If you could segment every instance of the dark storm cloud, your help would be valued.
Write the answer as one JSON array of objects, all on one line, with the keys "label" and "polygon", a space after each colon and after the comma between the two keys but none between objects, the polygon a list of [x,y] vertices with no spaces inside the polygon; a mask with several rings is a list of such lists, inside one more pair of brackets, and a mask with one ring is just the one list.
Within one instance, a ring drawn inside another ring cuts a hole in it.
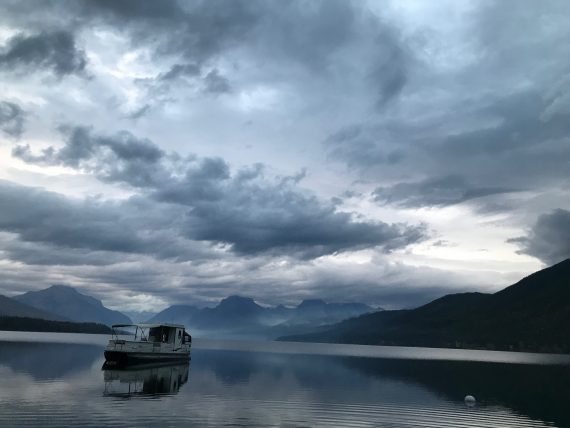
[{"label": "dark storm cloud", "polygon": [[[323,142],[330,159],[341,162],[363,179],[381,186],[380,201],[401,204],[439,206],[449,199],[458,202],[469,198],[474,204],[487,203],[482,198],[474,199],[477,195],[512,189],[522,189],[538,192],[568,184],[568,165],[570,161],[570,100],[568,96],[570,45],[564,42],[570,35],[566,21],[570,11],[569,2],[525,2],[522,8],[519,2],[490,1],[476,6],[462,23],[465,33],[461,33],[457,43],[445,41],[442,46],[454,46],[466,51],[459,53],[448,52],[443,60],[421,51],[424,45],[416,44],[416,57],[405,56],[407,87],[414,90],[402,97],[397,107],[378,117],[350,126],[344,125]],[[437,183],[438,177],[460,177],[464,184]],[[498,209],[502,206],[501,199],[509,199],[510,195],[497,193],[494,198]],[[428,36],[428,46],[440,49],[440,40]],[[420,195],[429,179],[434,181],[428,195]],[[529,30],[521,33],[521,27]]]},{"label": "dark storm cloud", "polygon": [[4,101],[0,101],[0,130],[11,137],[20,137],[24,129],[25,113],[19,105],[12,102]]},{"label": "dark storm cloud", "polygon": [[398,137],[397,133],[381,127],[359,124],[346,127],[337,131],[328,137],[324,143],[327,149],[330,158],[347,164],[348,167],[360,170],[364,170],[384,164],[397,164],[405,157],[405,153],[400,149],[391,147],[392,140]]},{"label": "dark storm cloud", "polygon": [[259,164],[232,175],[229,165],[221,158],[197,158],[193,156],[183,158],[175,154],[166,155],[148,140],[139,139],[126,132],[111,136],[96,135],[88,128],[76,127],[63,130],[67,136],[64,146],[58,149],[50,147],[35,156],[27,146],[15,147],[14,155],[28,162],[72,167],[95,175],[101,180],[128,184],[142,190],[147,197],[155,201],[185,207],[188,211],[178,226],[181,234],[189,239],[231,244],[233,251],[242,254],[257,254],[265,252],[292,254],[309,258],[341,251],[379,246],[389,252],[426,238],[424,227],[369,221],[356,221],[350,213],[336,212],[334,204],[322,202],[313,196],[302,193],[292,179],[274,180],[266,179]]},{"label": "dark storm cloud", "polygon": [[[338,85],[347,86],[352,75],[368,87],[371,100],[365,100],[367,104],[384,107],[398,96],[407,83],[412,52],[408,49],[396,29],[369,11],[367,7],[359,3],[333,0],[312,2],[294,1],[283,3],[278,6],[262,1],[195,1],[185,2],[167,1],[158,6],[152,0],[111,2],[103,1],[68,2],[12,4],[5,9],[12,22],[24,28],[63,27],[78,35],[90,32],[91,28],[102,28],[126,36],[133,48],[141,48],[150,53],[156,64],[165,64],[164,69],[153,78],[137,79],[141,89],[149,90],[145,104],[153,107],[176,101],[180,95],[177,89],[186,87],[206,95],[224,94],[230,91],[238,93],[252,83],[248,78],[234,79],[230,70],[219,70],[218,60],[229,56],[233,70],[263,70],[265,83],[271,85],[285,84],[306,95],[306,82],[316,82],[307,86],[313,90],[323,90],[342,98]],[[27,18],[40,6],[45,23]],[[356,48],[360,43],[371,44],[368,54]],[[131,115],[136,120],[138,111],[147,112],[139,109]],[[328,89],[320,88],[324,84],[333,86]]]},{"label": "dark storm cloud", "polygon": [[126,116],[130,119],[135,120],[139,119],[147,114],[151,109],[151,105],[150,104],[146,104],[141,107],[135,110]]},{"label": "dark storm cloud", "polygon": [[111,137],[107,136],[94,136],[90,128],[86,127],[62,127],[61,130],[66,138],[65,145],[58,150],[52,147],[47,148],[39,155],[32,154],[29,146],[25,145],[16,146],[13,150],[13,155],[27,162],[45,165],[61,165],[81,169],[96,174],[100,179],[108,181],[121,181],[137,187],[146,187],[153,184],[162,172],[158,163],[164,156],[164,152],[148,140],[138,138],[127,132],[122,132]]},{"label": "dark storm cloud", "polygon": [[221,75],[216,68],[207,74],[204,79],[204,83],[205,85],[204,90],[209,93],[216,94],[227,93],[231,91],[231,86],[228,79]]},{"label": "dark storm cloud", "polygon": [[383,204],[390,204],[408,208],[443,206],[458,204],[467,201],[491,195],[513,192],[517,190],[498,187],[480,187],[474,186],[467,182],[463,177],[456,175],[449,175],[449,176],[430,178],[418,182],[404,183],[399,183],[393,186],[387,187],[380,187],[374,190],[373,195],[374,200]]},{"label": "dark storm cloud", "polygon": [[199,76],[200,72],[200,67],[195,64],[175,64],[166,72],[160,74],[157,78],[157,80],[162,81],[169,81],[177,79],[188,76],[193,78]]},{"label": "dark storm cloud", "polygon": [[349,213],[336,212],[333,205],[324,204],[313,197],[308,197],[282,186],[239,185],[229,182],[227,188],[222,190],[222,200],[203,200],[198,203],[194,203],[192,212],[193,220],[191,235],[201,239],[233,243],[233,249],[240,254],[252,254],[270,252],[298,254],[309,258],[341,251],[379,246],[388,251],[404,247],[412,243],[425,239],[426,231],[421,227],[413,227],[405,225],[391,225],[381,222],[355,222]]},{"label": "dark storm cloud", "polygon": [[570,112],[561,111],[546,120],[543,115],[550,102],[535,91],[525,91],[501,97],[493,97],[476,106],[470,106],[462,120],[471,122],[468,128],[449,135],[439,129],[439,125],[417,125],[412,123],[405,129],[393,123],[362,125],[345,128],[330,136],[325,142],[330,157],[371,178],[396,184],[389,186],[381,186],[373,193],[377,201],[408,207],[449,205],[486,196],[504,194],[522,189],[536,190],[557,184],[567,179],[568,165],[570,161],[570,147],[567,138],[570,132]]},{"label": "dark storm cloud", "polygon": [[49,243],[23,241],[16,237],[16,238],[2,242],[2,250],[6,258],[30,265],[55,266],[106,266],[135,259],[134,255],[114,252],[93,250],[89,248],[64,247]]},{"label": "dark storm cloud", "polygon": [[[126,200],[113,202],[92,198],[79,200],[71,199],[59,194],[0,180],[0,204],[3,208],[0,213],[0,232],[12,234],[19,238],[2,244],[2,248],[9,258],[31,264],[62,265],[106,265],[128,260],[133,255],[148,255],[158,259],[181,261],[203,258],[207,252],[198,245],[182,237],[184,210],[166,204],[160,205],[142,198],[132,197]],[[215,254],[209,254],[209,258],[216,259]]]},{"label": "dark storm cloud", "polygon": [[542,116],[548,104],[538,92],[528,92],[524,91],[496,100],[491,104],[480,109],[479,114],[498,119],[498,125],[485,126],[475,130],[447,137],[438,149],[452,157],[467,157],[485,155],[500,155],[506,152],[524,154],[526,150],[566,136],[570,130],[569,115],[557,115],[546,120]]},{"label": "dark storm cloud", "polygon": [[[7,17],[24,28],[64,27],[76,33],[95,27],[108,29],[126,36],[134,48],[142,47],[150,51],[157,62],[164,62],[169,68],[157,75],[156,80],[163,90],[165,85],[181,78],[203,79],[202,85],[207,92],[219,93],[229,91],[228,78],[216,71],[215,61],[226,54],[239,51],[239,55],[233,57],[234,67],[245,61],[263,69],[269,81],[293,81],[287,77],[303,75],[303,80],[333,80],[349,78],[346,70],[358,73],[354,78],[364,81],[377,106],[383,107],[403,90],[408,81],[413,54],[394,27],[374,14],[362,3],[355,1],[327,0],[309,2],[301,1],[290,1],[278,4],[257,0],[164,1],[159,4],[151,0],[129,1],[77,1],[12,3],[5,7]],[[43,22],[30,18],[35,10],[41,7]],[[361,55],[356,48],[360,45],[367,45],[369,53]],[[151,87],[150,79],[143,79]]]},{"label": "dark storm cloud", "polygon": [[[480,117],[492,118],[492,123],[485,123],[477,129],[448,136],[440,143],[430,143],[421,148],[424,153],[424,165],[430,169],[425,172],[433,174],[438,170],[461,174],[485,187],[511,187],[540,188],[559,182],[567,177],[567,166],[570,159],[570,146],[567,139],[570,129],[570,114],[561,114],[546,120],[541,117],[548,103],[538,93],[525,91],[496,100],[492,100],[488,106],[484,106],[477,112]],[[422,168],[419,158],[416,167]]]},{"label": "dark storm cloud", "polygon": [[521,237],[510,240],[509,242],[515,243],[522,247],[521,252],[536,257],[549,265],[557,263],[570,257],[570,211],[562,209],[556,209],[550,213],[540,215],[536,222],[529,231],[527,237]]},{"label": "dark storm cloud", "polygon": [[[358,72],[362,74],[355,78],[364,81],[376,105],[382,107],[395,98],[405,87],[413,54],[407,47],[396,29],[371,12],[362,2],[356,2],[331,0],[310,2],[294,1],[281,4],[279,8],[274,8],[268,3],[258,9],[263,11],[253,34],[262,43],[256,42],[257,47],[253,53],[263,63],[272,61],[295,73],[297,64],[309,71],[310,75],[305,78],[311,80],[318,76],[318,81],[336,78],[358,63]],[[360,49],[364,45],[368,46],[366,57],[356,57],[353,48]]]},{"label": "dark storm cloud", "polygon": [[84,52],[77,48],[75,42],[73,34],[66,31],[54,31],[52,32],[42,32],[35,34],[19,34],[9,39],[5,45],[0,48],[0,69],[5,71],[28,72],[34,72],[40,70],[48,70],[60,77],[71,74],[79,74],[84,72],[87,62]]},{"label": "dark storm cloud", "polygon": [[[64,1],[56,2],[31,1],[27,2],[9,2],[3,5],[4,20],[24,28],[33,28],[42,33],[26,37],[22,35],[14,37],[9,43],[9,59],[28,65],[40,65],[49,62],[59,75],[83,70],[85,63],[83,53],[76,50],[72,33],[103,27],[128,36],[132,46],[150,48],[156,57],[170,56],[189,63],[195,63],[199,68],[205,62],[226,48],[240,42],[255,23],[260,14],[253,2],[240,0],[227,2],[218,0],[181,2],[170,0],[158,2],[151,0],[133,0],[108,1],[104,0]],[[62,28],[66,29],[58,32],[47,32],[45,28]],[[42,20],[37,19],[37,10],[42,10]],[[258,9],[263,8],[260,2]]]},{"label": "dark storm cloud", "polygon": [[109,26],[130,36],[131,43],[135,46],[153,47],[156,55],[167,55],[185,59],[200,66],[206,61],[226,48],[241,41],[246,33],[252,28],[258,17],[254,2],[240,0],[228,2],[219,0],[182,2],[171,0],[158,3],[151,0],[117,1],[93,0],[71,4],[72,16],[85,20],[85,25],[95,22]]},{"label": "dark storm cloud", "polygon": [[139,239],[136,232],[123,220],[120,212],[110,203],[106,203],[95,200],[73,201],[61,195],[39,189],[22,186],[0,180],[0,204],[3,208],[0,213],[0,230],[18,235],[22,241],[33,242],[51,243],[57,246],[75,248],[86,248],[97,250],[127,252],[135,252],[143,244],[143,240]]},{"label": "dark storm cloud", "polygon": [[407,83],[410,64],[412,56],[411,52],[408,52],[404,44],[399,41],[393,32],[388,31],[383,27],[381,33],[377,38],[377,43],[374,49],[374,57],[372,69],[370,75],[370,80],[373,86],[378,88],[377,107],[382,108],[402,91]]}]

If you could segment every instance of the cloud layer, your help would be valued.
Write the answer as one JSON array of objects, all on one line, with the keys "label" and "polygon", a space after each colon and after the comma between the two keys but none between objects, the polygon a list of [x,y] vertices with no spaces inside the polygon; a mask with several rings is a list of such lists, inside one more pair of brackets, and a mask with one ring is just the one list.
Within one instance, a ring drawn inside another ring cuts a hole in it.
[{"label": "cloud layer", "polygon": [[552,212],[540,215],[536,222],[529,231],[528,236],[511,239],[511,242],[518,244],[522,247],[521,251],[526,254],[539,258],[549,265],[557,263],[570,257],[570,211],[562,209],[557,209]]},{"label": "cloud layer", "polygon": [[239,291],[268,303],[295,302],[306,297],[323,297],[338,301],[361,300],[384,306],[411,306],[449,291],[494,290],[542,266],[569,256],[566,241],[570,152],[570,50],[567,1],[508,1],[417,3],[336,0],[271,2],[261,0],[123,1],[96,0],[47,2],[6,0],[0,7],[0,74],[3,83],[0,104],[0,206],[0,292],[12,294],[56,282],[73,284],[107,300],[111,305],[214,301]]},{"label": "cloud layer", "polygon": [[[304,257],[315,257],[340,251],[381,246],[387,252],[425,239],[424,227],[354,220],[350,213],[336,211],[333,204],[320,201],[314,196],[305,194],[291,184],[290,180],[271,180],[264,177],[262,165],[231,174],[229,165],[220,158],[198,158],[192,154],[184,158],[175,153],[167,154],[149,140],[139,139],[127,132],[109,136],[99,135],[84,127],[62,128],[66,141],[59,149],[50,146],[37,156],[32,153],[29,146],[15,146],[13,155],[27,162],[50,166],[61,165],[94,175],[104,182],[126,184],[142,192],[146,201],[151,200],[156,204],[171,204],[181,218],[174,223],[170,222],[176,233],[194,240],[215,242],[230,245],[233,250],[241,254],[276,253],[298,254]],[[86,236],[77,236],[77,243],[97,242],[93,249],[111,249],[115,247],[120,251],[139,247],[133,233],[122,227],[118,218],[90,218],[95,211],[93,207],[84,207],[87,222],[92,221],[100,227],[93,228],[76,221],[77,230],[92,230],[95,238],[114,237],[107,245]],[[51,221],[47,230],[40,236],[67,236],[76,234],[59,230]],[[5,203],[14,206],[14,217],[18,211],[26,211],[26,206],[22,206],[7,193],[2,198]],[[37,213],[41,217],[65,218],[61,212]],[[11,229],[8,222],[5,231],[18,231],[24,240],[28,240],[25,229]],[[45,205],[62,205],[63,199],[56,203],[54,194]],[[108,226],[107,221],[120,228],[120,234]],[[161,226],[148,225],[155,230]],[[14,194],[30,193],[26,190]],[[34,194],[28,203],[37,198]],[[73,216],[82,217],[77,211]],[[102,213],[112,210],[103,208]]]},{"label": "cloud layer", "polygon": [[19,105],[15,103],[7,101],[0,101],[0,130],[8,136],[17,138],[23,133],[24,129],[25,113]]},{"label": "cloud layer", "polygon": [[54,32],[44,32],[28,35],[21,33],[10,38],[0,51],[0,69],[21,73],[27,73],[42,70],[50,71],[59,77],[71,74],[79,74],[83,72],[86,66],[85,54],[76,48],[74,37],[71,33],[64,31],[56,31]]}]

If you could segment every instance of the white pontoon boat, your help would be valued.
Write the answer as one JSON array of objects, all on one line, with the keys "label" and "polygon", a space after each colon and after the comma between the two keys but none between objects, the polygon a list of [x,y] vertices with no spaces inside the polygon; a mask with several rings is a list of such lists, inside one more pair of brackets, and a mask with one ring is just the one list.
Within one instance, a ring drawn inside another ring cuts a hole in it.
[{"label": "white pontoon boat", "polygon": [[[191,343],[191,336],[186,332],[184,325],[170,324],[160,324],[118,324],[112,326],[113,332],[104,353],[107,363],[123,366],[129,364],[163,361],[177,361],[189,359]],[[130,339],[124,330],[134,329],[134,338]]]}]

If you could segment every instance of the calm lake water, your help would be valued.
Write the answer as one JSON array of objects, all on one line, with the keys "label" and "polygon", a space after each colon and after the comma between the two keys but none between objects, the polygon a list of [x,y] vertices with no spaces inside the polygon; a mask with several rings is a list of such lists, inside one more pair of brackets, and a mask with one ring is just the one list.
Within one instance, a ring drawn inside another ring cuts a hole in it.
[{"label": "calm lake water", "polygon": [[[464,427],[531,427],[551,426],[570,427],[570,357],[515,353],[333,345],[195,340],[190,364],[118,370],[103,370],[103,346],[108,338],[95,335],[0,332],[0,425],[43,426],[82,425],[87,426],[255,426]],[[463,402],[467,393],[477,397],[477,404],[470,408]]]}]

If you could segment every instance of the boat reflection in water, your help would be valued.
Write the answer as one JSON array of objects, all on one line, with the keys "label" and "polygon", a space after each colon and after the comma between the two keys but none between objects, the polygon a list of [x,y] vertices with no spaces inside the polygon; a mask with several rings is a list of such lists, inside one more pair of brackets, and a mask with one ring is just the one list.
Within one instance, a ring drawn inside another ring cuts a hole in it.
[{"label": "boat reflection in water", "polygon": [[144,395],[153,395],[178,394],[180,387],[188,381],[189,367],[189,363],[182,364],[142,365],[129,366],[120,369],[113,367],[103,366],[105,387],[104,392],[104,396],[124,397]]}]

